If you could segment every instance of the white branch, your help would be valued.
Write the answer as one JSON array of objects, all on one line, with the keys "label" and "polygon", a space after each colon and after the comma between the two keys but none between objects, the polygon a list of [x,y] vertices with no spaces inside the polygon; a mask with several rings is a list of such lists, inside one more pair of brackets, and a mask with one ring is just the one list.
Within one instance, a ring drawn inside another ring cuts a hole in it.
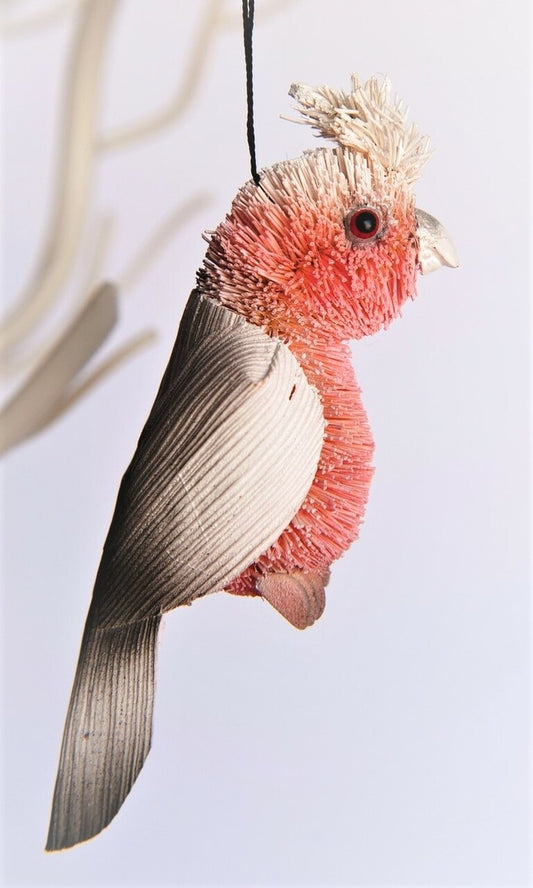
[{"label": "white branch", "polygon": [[[185,73],[170,101],[152,114],[135,123],[119,128],[107,135],[102,135],[97,139],[96,146],[99,151],[117,148],[134,142],[141,138],[152,135],[173,122],[185,109],[193,99],[198,87],[208,56],[209,46],[219,26],[242,27],[242,18],[224,11],[224,0],[211,0],[195,41]],[[258,12],[258,19],[262,20],[285,9],[294,0],[272,0],[268,6],[263,6]]]},{"label": "white branch", "polygon": [[179,228],[196,212],[208,204],[208,198],[207,194],[199,193],[181,206],[173,210],[167,217],[156,229],[118,277],[118,285],[122,293],[134,287],[138,279]]},{"label": "white branch", "polygon": [[0,454],[24,440],[48,422],[49,415],[64,396],[65,390],[107,337],[115,325],[118,315],[116,286],[105,282],[94,291],[80,312],[76,315],[48,355],[34,370],[27,381],[0,412]]},{"label": "white branch", "polygon": [[2,36],[8,38],[20,36],[55,23],[62,18],[74,8],[81,0],[56,0],[56,3],[51,3],[45,8],[36,13],[32,13],[12,19],[4,13],[0,26],[0,32]]},{"label": "white branch", "polygon": [[146,330],[133,337],[117,349],[79,383],[59,399],[42,423],[33,427],[31,434],[39,432],[62,415],[106,377],[135,354],[156,340],[158,334],[153,330]]},{"label": "white branch", "polygon": [[169,102],[157,111],[145,117],[139,122],[119,128],[107,135],[100,136],[96,141],[96,148],[101,151],[112,148],[122,147],[144,137],[152,135],[175,120],[192,101],[199,85],[200,79],[208,57],[208,49],[219,24],[220,11],[223,0],[210,0],[205,16],[202,22],[190,55],[188,65],[174,95]]},{"label": "white branch", "polygon": [[85,0],[80,9],[79,22],[66,78],[67,90],[65,102],[64,130],[58,162],[54,203],[47,229],[47,237],[27,288],[5,321],[0,332],[0,348],[9,349],[33,329],[53,302],[67,275],[79,244],[88,196],[93,160],[94,134],[100,70],[105,46],[105,38],[118,0]]}]

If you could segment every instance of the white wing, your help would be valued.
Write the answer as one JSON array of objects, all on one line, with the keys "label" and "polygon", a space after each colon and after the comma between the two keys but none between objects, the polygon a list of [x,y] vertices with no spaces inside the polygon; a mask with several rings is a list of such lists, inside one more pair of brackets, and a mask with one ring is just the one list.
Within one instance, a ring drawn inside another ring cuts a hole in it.
[{"label": "white wing", "polygon": [[[141,769],[151,744],[155,649],[161,612],[223,588],[277,539],[303,502],[314,477],[322,445],[324,425],[321,403],[290,351],[282,344],[213,301],[205,300],[193,292],[186,309],[172,356],[136,452],[123,479],[100,567],[85,628],[64,731],[46,849],[67,848],[96,834],[115,816]],[[266,596],[282,611],[286,586],[280,580]],[[296,625],[302,616],[292,602],[289,610]],[[304,582],[304,605],[313,598]]]},{"label": "white wing", "polygon": [[300,507],[314,478],[323,442],[324,422],[320,400],[288,347],[213,300],[201,297],[194,290],[186,307],[172,356],[135,455],[123,479],[96,583],[94,595],[98,624],[110,626],[143,619],[224,587],[276,540]]}]

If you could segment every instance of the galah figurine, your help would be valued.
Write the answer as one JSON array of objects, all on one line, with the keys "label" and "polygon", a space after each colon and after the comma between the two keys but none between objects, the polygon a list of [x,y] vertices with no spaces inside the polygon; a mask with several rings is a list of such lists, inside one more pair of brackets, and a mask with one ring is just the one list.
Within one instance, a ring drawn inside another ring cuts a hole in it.
[{"label": "galah figurine", "polygon": [[413,185],[429,155],[429,141],[406,123],[403,105],[391,96],[389,82],[373,78],[363,84],[353,75],[349,93],[294,84],[290,91],[305,121],[333,143],[262,170],[259,187],[250,180],[238,192],[227,217],[209,237],[206,255],[184,313],[173,351],[150,414],[122,482],[95,583],[66,720],[46,850],[64,849],[90,838],[104,828],[117,813],[141,769],[151,743],[156,638],[163,613],[219,590],[265,599],[297,628],[308,628],[323,612],[330,566],[358,536],[372,477],[373,440],[350,360],[348,341],[375,333],[399,315],[403,304],[415,295],[417,273],[457,264],[455,251],[444,229],[432,216],[415,208]]}]

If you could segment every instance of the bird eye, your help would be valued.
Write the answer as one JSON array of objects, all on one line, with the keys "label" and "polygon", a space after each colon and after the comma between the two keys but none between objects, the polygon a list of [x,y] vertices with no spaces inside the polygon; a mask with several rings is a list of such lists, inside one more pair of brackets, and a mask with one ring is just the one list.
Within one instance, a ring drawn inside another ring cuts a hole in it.
[{"label": "bird eye", "polygon": [[380,215],[374,208],[368,207],[364,207],[356,210],[350,213],[345,220],[347,233],[350,240],[355,243],[367,242],[375,239],[382,229],[382,225]]}]

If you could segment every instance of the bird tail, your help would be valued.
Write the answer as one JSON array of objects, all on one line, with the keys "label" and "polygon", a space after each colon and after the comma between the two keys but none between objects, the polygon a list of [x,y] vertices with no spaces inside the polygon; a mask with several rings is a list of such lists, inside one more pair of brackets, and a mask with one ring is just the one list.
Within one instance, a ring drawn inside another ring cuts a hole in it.
[{"label": "bird tail", "polygon": [[52,851],[70,847],[90,838],[107,826],[120,808],[140,771],[151,746],[155,653],[160,615],[124,625],[104,628],[96,626],[90,611],[84,633],[66,721],[55,788],[46,851]]}]

